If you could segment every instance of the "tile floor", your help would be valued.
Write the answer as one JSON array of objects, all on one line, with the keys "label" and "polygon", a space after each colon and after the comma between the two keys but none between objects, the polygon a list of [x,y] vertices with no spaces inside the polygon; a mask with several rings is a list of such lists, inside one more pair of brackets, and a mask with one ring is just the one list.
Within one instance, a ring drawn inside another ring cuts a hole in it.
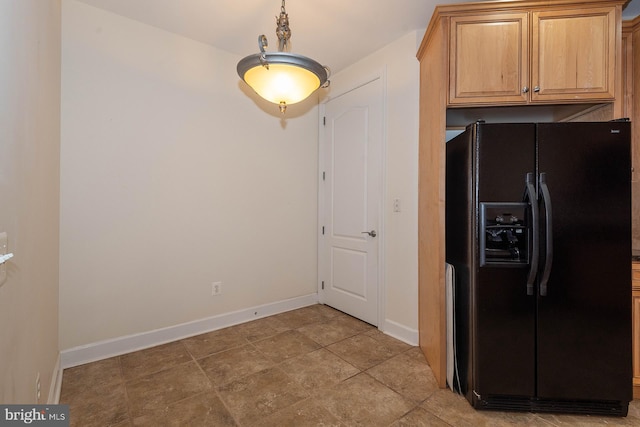
[{"label": "tile floor", "polygon": [[70,404],[71,426],[195,426],[474,426],[594,426],[607,425],[640,426],[640,400],[631,402],[628,418],[617,418],[480,411],[473,410],[462,397],[438,388],[430,369],[419,349],[380,333],[376,328],[328,307],[315,305],[156,347],[64,370],[60,403]]}]

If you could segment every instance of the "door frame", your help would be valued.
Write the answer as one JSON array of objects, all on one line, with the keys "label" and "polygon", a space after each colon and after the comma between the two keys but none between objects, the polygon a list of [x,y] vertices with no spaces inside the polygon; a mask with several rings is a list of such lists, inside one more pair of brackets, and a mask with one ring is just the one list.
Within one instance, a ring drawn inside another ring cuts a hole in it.
[{"label": "door frame", "polygon": [[381,81],[381,91],[380,95],[382,104],[381,142],[380,165],[381,169],[379,186],[380,190],[380,202],[378,206],[379,232],[377,237],[379,241],[377,254],[378,260],[377,272],[378,276],[378,289],[377,328],[384,332],[386,305],[386,268],[385,257],[386,235],[386,220],[384,207],[387,199],[386,179],[387,165],[387,75],[385,67],[363,77],[351,80],[339,86],[338,90],[321,101],[319,105],[318,128],[318,197],[317,258],[318,262],[317,279],[318,302],[324,305],[325,301],[321,275],[326,266],[326,260],[323,256],[325,247],[325,241],[323,237],[322,228],[325,221],[325,192],[323,182],[323,173],[325,169],[324,153],[326,130],[323,119],[326,111],[326,104],[330,101],[377,80]]}]

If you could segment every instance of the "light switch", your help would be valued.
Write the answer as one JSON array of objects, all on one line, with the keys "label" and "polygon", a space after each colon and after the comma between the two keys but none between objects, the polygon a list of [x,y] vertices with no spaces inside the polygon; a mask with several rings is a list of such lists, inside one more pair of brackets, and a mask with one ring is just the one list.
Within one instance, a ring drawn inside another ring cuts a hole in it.
[{"label": "light switch", "polygon": [[[8,253],[7,232],[0,232],[0,255],[4,255]],[[0,286],[3,285],[6,280],[7,272],[7,262],[0,264]]]}]

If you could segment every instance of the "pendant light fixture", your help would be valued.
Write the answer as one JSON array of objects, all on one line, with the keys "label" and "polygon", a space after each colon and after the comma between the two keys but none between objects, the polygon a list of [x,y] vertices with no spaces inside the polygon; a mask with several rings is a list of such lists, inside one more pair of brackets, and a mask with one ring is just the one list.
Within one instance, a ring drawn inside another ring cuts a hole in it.
[{"label": "pendant light fixture", "polygon": [[237,67],[238,75],[261,97],[271,102],[279,105],[280,112],[284,114],[288,105],[296,103],[305,99],[320,87],[328,87],[329,69],[310,58],[288,52],[291,34],[288,17],[285,8],[285,0],[282,0],[280,17],[276,17],[277,26],[276,33],[279,41],[278,52],[272,53],[264,51],[268,44],[266,35],[260,35],[258,39],[259,53],[247,56],[238,62]]}]

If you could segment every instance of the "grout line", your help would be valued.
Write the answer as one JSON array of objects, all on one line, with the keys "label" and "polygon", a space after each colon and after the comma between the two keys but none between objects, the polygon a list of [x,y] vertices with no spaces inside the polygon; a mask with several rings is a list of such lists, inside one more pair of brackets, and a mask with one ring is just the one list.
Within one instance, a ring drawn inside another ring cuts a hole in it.
[{"label": "grout line", "polygon": [[122,361],[120,356],[116,356],[119,374],[122,386],[124,390],[124,395],[127,408],[127,418],[133,425],[135,417],[133,413],[132,406],[128,391],[127,383],[124,377],[124,373],[122,365]]},{"label": "grout line", "polygon": [[[207,375],[199,361],[194,358],[194,361],[211,386],[209,392],[213,392],[229,415],[233,419],[235,423],[239,426],[241,425],[238,419],[234,415],[230,409],[220,393],[216,384],[214,384],[213,380]],[[204,358],[200,359],[201,360]]]},{"label": "grout line", "polygon": [[[321,389],[328,392],[339,392],[346,382],[364,373],[370,378],[413,404],[413,400],[405,396],[394,388],[373,377],[370,371],[380,365],[398,358],[403,355],[420,347],[411,346],[389,357],[384,360],[365,369],[360,368],[328,348],[334,345],[359,336],[364,336],[379,342],[380,346],[385,346],[384,340],[376,340],[370,331],[376,331],[373,327],[365,329],[350,336],[324,346],[299,330],[309,325],[321,325],[334,320],[341,320],[335,316],[318,319],[313,322],[295,329],[290,328],[260,340],[250,341],[238,329],[237,333],[247,342],[244,344],[230,347],[223,350],[202,357],[198,359],[190,352],[183,339],[179,340],[182,350],[186,351],[189,356],[189,361],[175,364],[166,369],[174,368],[183,364],[195,362],[202,375],[204,375],[210,388],[169,404],[167,407],[172,407],[181,402],[212,392],[220,402],[227,414],[240,426],[242,425],[236,417],[242,414],[235,415],[230,409],[227,403],[223,398],[219,390],[223,385],[218,386],[206,373],[201,361],[206,358],[246,346],[256,351],[256,354],[270,362],[270,366],[258,372],[262,372],[266,369],[276,369],[284,373],[285,377],[293,380],[292,376],[283,368],[285,363],[305,356],[319,350],[325,350],[349,365],[355,368],[356,373],[332,385]],[[268,339],[272,339],[278,334],[296,331],[321,347],[288,359],[276,361],[270,358],[259,349],[255,344]],[[452,425],[452,419],[449,423],[443,418],[451,415],[453,410],[433,406],[430,410],[422,405],[435,398],[437,393],[452,393],[451,391],[442,389],[435,389],[425,398],[404,414],[395,419],[396,422],[419,408],[447,425]],[[116,365],[117,380],[124,388],[124,395],[127,415],[121,422],[128,421],[132,424],[135,419],[132,401],[129,395],[129,390],[125,376],[124,355],[120,356],[114,356]],[[278,413],[294,405],[307,405],[306,401],[323,408],[337,420],[342,423],[342,419],[331,411],[324,405],[320,405],[318,399],[319,394],[314,389],[310,391],[298,383],[308,396],[303,398],[292,404],[282,408],[267,416],[277,418]],[[548,420],[535,413],[528,420],[539,426],[552,427],[558,425],[552,420]],[[504,420],[499,413],[496,419],[489,417],[485,414],[474,410],[473,414],[474,418],[469,420],[487,420],[495,422]],[[131,381],[136,381],[147,376],[156,374],[167,369],[161,370],[143,375],[132,379]],[[639,419],[630,412],[630,416],[623,420],[633,422]],[[243,380],[257,372],[245,375],[232,381]],[[83,384],[91,384],[91,379],[87,376]],[[78,392],[79,396],[91,389],[86,388]],[[593,422],[598,422],[603,419],[592,417]],[[442,409],[438,415],[431,410]],[[607,417],[607,422],[616,421]],[[101,385],[94,382],[95,387]],[[565,424],[571,421],[561,421]],[[109,409],[116,408],[110,405]],[[111,404],[109,401],[104,403]],[[451,397],[446,395],[442,396]]]}]

